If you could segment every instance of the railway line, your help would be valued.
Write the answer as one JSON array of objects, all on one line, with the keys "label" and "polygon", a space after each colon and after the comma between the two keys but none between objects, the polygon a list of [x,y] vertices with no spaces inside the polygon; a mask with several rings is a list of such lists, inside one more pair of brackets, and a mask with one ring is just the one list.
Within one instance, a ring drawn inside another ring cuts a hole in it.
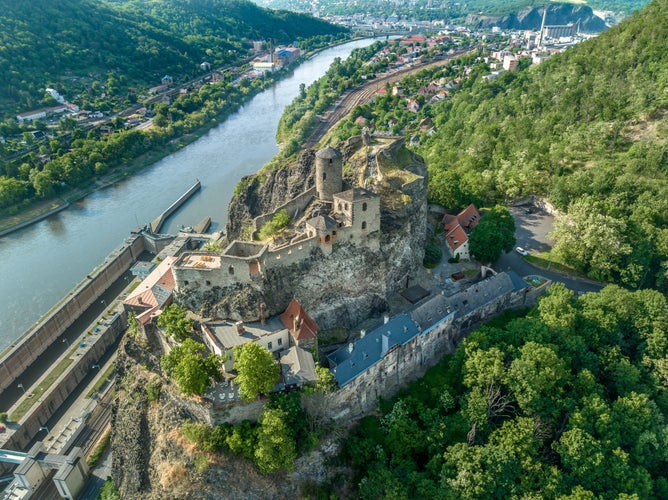
[{"label": "railway line", "polygon": [[460,50],[446,58],[417,64],[397,70],[389,74],[377,78],[361,86],[354,88],[343,94],[340,98],[328,112],[326,116],[321,118],[312,133],[303,145],[303,149],[308,149],[313,147],[323,138],[325,134],[341,120],[351,112],[354,107],[369,102],[375,94],[377,90],[389,83],[394,83],[406,76],[431,66],[438,66],[447,64],[453,59],[464,54],[467,50]]}]

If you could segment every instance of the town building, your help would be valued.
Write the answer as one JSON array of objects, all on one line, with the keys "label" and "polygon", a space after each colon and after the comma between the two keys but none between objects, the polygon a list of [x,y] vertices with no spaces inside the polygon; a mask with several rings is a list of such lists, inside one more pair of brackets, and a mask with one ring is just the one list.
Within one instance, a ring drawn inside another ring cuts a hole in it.
[{"label": "town building", "polygon": [[471,204],[456,215],[447,214],[443,217],[442,222],[444,230],[446,245],[452,257],[466,260],[470,259],[469,242],[468,236],[480,220],[480,216],[475,206]]},{"label": "town building", "polygon": [[144,327],[158,317],[164,308],[172,303],[173,299],[173,293],[175,286],[174,276],[172,272],[172,267],[177,258],[173,256],[168,256],[156,267],[143,280],[127,297],[123,302],[123,306],[126,311],[135,314],[137,320],[142,327]]}]

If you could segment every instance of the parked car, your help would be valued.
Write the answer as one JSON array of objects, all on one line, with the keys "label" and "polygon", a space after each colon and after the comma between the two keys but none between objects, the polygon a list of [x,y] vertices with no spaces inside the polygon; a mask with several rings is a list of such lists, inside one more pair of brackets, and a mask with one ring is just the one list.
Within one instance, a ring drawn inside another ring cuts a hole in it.
[{"label": "parked car", "polygon": [[515,250],[516,250],[517,253],[523,256],[527,256],[528,254],[528,252],[521,247],[517,246]]}]

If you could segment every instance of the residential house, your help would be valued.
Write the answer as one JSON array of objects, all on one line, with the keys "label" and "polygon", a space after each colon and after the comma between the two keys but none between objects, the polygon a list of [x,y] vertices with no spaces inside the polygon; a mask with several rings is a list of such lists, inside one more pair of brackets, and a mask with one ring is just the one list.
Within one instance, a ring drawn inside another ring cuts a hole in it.
[{"label": "residential house", "polygon": [[290,346],[290,333],[276,316],[264,322],[245,323],[240,321],[234,322],[224,320],[220,321],[202,323],[200,328],[204,342],[214,354],[227,356],[222,368],[227,372],[232,371],[234,364],[234,347],[243,345],[249,342],[255,342],[268,350],[278,357],[279,353]]},{"label": "residential house", "polygon": [[458,254],[460,258],[466,260],[470,259],[470,255],[468,241],[468,236],[480,219],[479,213],[474,205],[472,203],[457,215],[446,214],[441,221],[443,222],[446,245],[452,257],[456,258]]},{"label": "residential house", "polygon": [[283,314],[280,315],[280,319],[283,324],[289,331],[293,341],[294,345],[305,348],[317,348],[317,334],[319,327],[297,300],[293,298]]},{"label": "residential house", "polygon": [[156,267],[147,276],[128,296],[123,302],[124,309],[128,312],[134,313],[139,323],[143,328],[157,318],[165,307],[172,303],[173,299],[173,291],[175,287],[175,282],[172,270],[172,264],[178,259],[173,256],[168,256]]},{"label": "residential house", "polygon": [[281,366],[284,387],[287,389],[301,388],[310,383],[316,382],[317,378],[315,370],[315,363],[312,353],[298,346],[294,346],[281,354],[280,362]]}]

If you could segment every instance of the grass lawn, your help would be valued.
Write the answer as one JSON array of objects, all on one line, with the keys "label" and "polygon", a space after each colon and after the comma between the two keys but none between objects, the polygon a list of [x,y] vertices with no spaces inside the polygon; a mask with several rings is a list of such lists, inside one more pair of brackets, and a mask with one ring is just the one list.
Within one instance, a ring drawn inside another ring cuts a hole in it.
[{"label": "grass lawn", "polygon": [[11,416],[12,421],[17,422],[28,412],[37,401],[41,395],[43,395],[58,378],[74,361],[71,357],[74,352],[79,348],[78,344],[72,348],[68,354],[64,356],[61,360],[48,374],[32,392],[33,396],[31,397],[25,397]]},{"label": "grass lawn", "polygon": [[525,256],[524,259],[536,267],[543,270],[551,270],[566,275],[576,277],[587,277],[580,273],[573,268],[560,261],[555,259],[554,256],[550,257],[550,252],[542,252]]}]

